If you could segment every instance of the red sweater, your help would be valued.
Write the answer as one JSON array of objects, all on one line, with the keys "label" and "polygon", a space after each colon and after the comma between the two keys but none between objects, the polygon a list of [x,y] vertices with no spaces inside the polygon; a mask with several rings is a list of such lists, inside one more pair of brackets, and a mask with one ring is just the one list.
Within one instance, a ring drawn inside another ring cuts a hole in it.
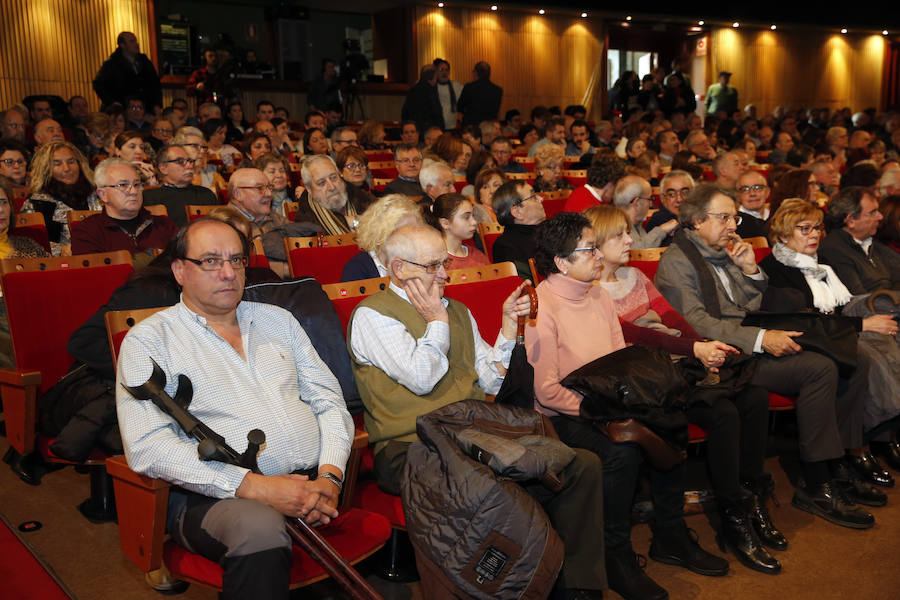
[{"label": "red sweater", "polygon": [[564,206],[564,211],[569,212],[581,212],[587,208],[599,205],[604,204],[595,194],[584,185],[574,190],[567,200]]},{"label": "red sweater", "polygon": [[124,230],[117,221],[108,216],[105,210],[78,223],[73,223],[71,230],[72,255],[127,250],[133,254],[147,250],[165,247],[178,231],[178,226],[166,216],[155,216],[142,208],[139,214],[141,222],[134,236]]}]

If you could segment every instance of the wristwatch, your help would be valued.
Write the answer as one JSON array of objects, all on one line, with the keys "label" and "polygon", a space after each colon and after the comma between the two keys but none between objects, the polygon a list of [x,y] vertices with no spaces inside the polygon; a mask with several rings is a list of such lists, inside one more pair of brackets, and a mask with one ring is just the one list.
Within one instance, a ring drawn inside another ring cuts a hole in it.
[{"label": "wristwatch", "polygon": [[343,480],[334,474],[329,472],[323,472],[318,475],[318,478],[322,478],[326,479],[332,483],[337,487],[339,492],[342,490]]}]

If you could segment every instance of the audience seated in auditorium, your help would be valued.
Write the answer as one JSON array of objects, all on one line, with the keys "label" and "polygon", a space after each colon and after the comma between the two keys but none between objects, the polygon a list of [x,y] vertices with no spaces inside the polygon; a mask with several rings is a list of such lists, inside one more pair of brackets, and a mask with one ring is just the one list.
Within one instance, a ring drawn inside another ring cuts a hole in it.
[{"label": "audience seated in auditorium", "polygon": [[388,276],[383,244],[395,229],[408,225],[423,224],[421,208],[404,195],[392,194],[383,197],[375,201],[360,218],[357,239],[361,252],[346,263],[342,273],[341,281],[350,281]]},{"label": "audience seated in auditorium", "polygon": [[12,185],[19,186],[25,186],[28,180],[28,166],[27,151],[24,146],[12,139],[7,138],[5,139],[0,139],[0,176],[6,177]]},{"label": "audience seated in auditorium", "polygon": [[700,164],[709,164],[716,156],[716,151],[710,142],[709,137],[701,128],[690,132],[684,141],[683,147],[691,152]]},{"label": "audience seated in auditorium", "polygon": [[401,124],[401,135],[400,139],[401,143],[418,146],[420,141],[419,137],[420,137],[419,131],[415,121],[409,120],[404,120]]},{"label": "audience seated in auditorium", "polygon": [[[281,227],[288,223],[287,218],[280,212],[272,210],[272,199],[273,187],[265,173],[258,168],[243,168],[235,171],[231,176],[228,183],[229,205],[237,210],[250,222],[251,228],[250,239],[261,238],[277,227]],[[271,269],[282,277],[286,277],[290,274],[287,262],[268,257]]]},{"label": "audience seated in auditorium", "polygon": [[512,152],[512,147],[508,139],[501,137],[495,137],[490,144],[490,151],[496,165],[506,173],[523,174],[528,173],[527,167],[518,162],[511,160]]},{"label": "audience seated in auditorium", "polygon": [[73,145],[67,142],[54,141],[46,144],[37,151],[32,162],[31,179],[31,195],[22,206],[21,213],[38,212],[43,214],[51,245],[52,254],[57,257],[65,246],[71,242],[68,224],[68,214],[70,210],[100,210],[102,205],[95,192],[92,172],[84,155]]},{"label": "audience seated in auditorium", "polygon": [[768,235],[766,222],[770,214],[769,209],[765,206],[769,193],[769,188],[764,177],[760,173],[751,170],[743,173],[739,176],[736,187],[737,197],[740,205],[738,210],[742,217],[741,223],[737,227],[736,232],[743,239]]},{"label": "audience seated in auditorium", "polygon": [[51,141],[55,141],[60,142],[65,141],[65,137],[61,125],[53,119],[48,117],[36,123],[34,127],[34,148],[36,149]]},{"label": "audience seated in auditorium", "polygon": [[227,137],[227,126],[224,120],[220,118],[210,118],[204,122],[200,129],[207,141],[210,157],[215,157],[222,161],[222,164],[227,167],[235,165],[235,158],[240,156],[240,151],[236,148],[225,141]]},{"label": "audience seated in auditorium", "polygon": [[[650,217],[645,226],[649,230],[678,218],[680,206],[694,187],[694,181],[688,172],[678,170],[672,170],[663,177],[660,187],[660,196],[661,206],[659,210]],[[661,246],[668,246],[672,240],[672,236],[677,229],[675,229],[661,241]]]},{"label": "audience seated in auditorium", "polygon": [[358,198],[350,196],[333,160],[328,155],[314,155],[303,158],[301,176],[306,189],[299,199],[299,208],[294,218],[294,222],[318,224],[326,235],[336,235],[357,231],[359,216],[366,210],[367,205],[358,204]]},{"label": "audience seated in auditorium", "polygon": [[593,153],[595,150],[590,141],[590,133],[587,122],[581,119],[575,119],[570,126],[570,135],[565,148],[565,153],[567,156],[580,157],[584,155]]},{"label": "audience seated in auditorium", "polygon": [[523,279],[531,279],[528,258],[533,258],[535,249],[534,232],[537,225],[545,220],[546,216],[541,198],[526,181],[508,181],[497,189],[492,198],[492,206],[498,222],[505,230],[495,241],[492,249],[493,263],[511,261],[515,264],[517,272]]},{"label": "audience seated in auditorium", "polygon": [[11,139],[24,144],[26,140],[26,132],[25,117],[18,107],[14,106],[5,110],[0,115],[0,139]]},{"label": "audience seated in auditorium", "polygon": [[126,110],[126,128],[143,132],[148,132],[150,125],[150,120],[146,118],[147,116],[142,99],[138,97],[133,96],[129,97],[125,106]]},{"label": "audience seated in auditorium", "polygon": [[342,150],[348,146],[359,146],[356,133],[350,126],[340,126],[333,130],[330,136],[332,153],[333,157]]},{"label": "audience seated in auditorium", "polygon": [[883,195],[879,204],[879,209],[883,217],[876,234],[876,239],[898,252],[900,252],[900,195],[890,194],[892,195]]},{"label": "audience seated in auditorium", "polygon": [[565,205],[565,210],[571,212],[580,212],[586,208],[594,205],[610,203],[616,182],[625,175],[625,169],[623,163],[613,154],[609,152],[595,154],[591,164],[587,171],[587,182],[582,186],[575,189],[569,197]]},{"label": "audience seated in auditorium", "polygon": [[[478,223],[496,223],[497,219],[492,206],[493,195],[500,186],[508,181],[504,172],[496,167],[487,167],[480,170],[476,176],[473,185],[463,189],[462,194],[473,199],[473,213]],[[471,188],[472,192],[468,194],[467,189]]]},{"label": "audience seated in auditorium", "polygon": [[423,208],[423,213],[426,224],[430,225],[442,234],[447,250],[449,262],[446,266],[447,270],[475,267],[490,264],[490,261],[484,253],[473,246],[464,243],[471,240],[477,230],[477,223],[473,215],[473,207],[471,202],[464,196],[452,192],[443,194],[437,197],[429,209]]},{"label": "audience seated in auditorium", "polygon": [[149,190],[144,193],[144,206],[160,204],[165,206],[170,219],[180,226],[187,224],[186,205],[214,205],[219,204],[218,198],[208,188],[191,183],[195,178],[194,168],[195,160],[191,158],[187,148],[176,143],[163,148],[157,155],[156,163],[160,176],[161,187]]},{"label": "audience seated in auditorium", "polygon": [[430,205],[441,195],[455,192],[453,172],[448,165],[442,162],[429,159],[425,161],[419,175],[419,182],[425,194],[419,204]]},{"label": "audience seated in auditorium", "polygon": [[265,153],[253,161],[253,167],[263,172],[272,188],[272,197],[271,208],[272,212],[284,215],[284,203],[294,201],[294,196],[288,175],[289,167],[286,159],[280,153]]},{"label": "audience seated in auditorium", "polygon": [[801,333],[741,324],[748,312],[759,310],[767,282],[766,274],[757,266],[752,248],[734,234],[739,217],[734,192],[711,184],[701,184],[694,189],[680,207],[679,220],[683,228],[676,235],[674,244],[662,256],[655,279],[656,286],[670,304],[703,336],[721,340],[756,356],[756,369],[752,382],[772,392],[797,397],[798,431],[802,477],[796,484],[792,505],[839,525],[860,529],[873,527],[875,517],[857,506],[835,479],[840,477],[845,450],[862,446],[862,410],[866,372],[859,367],[839,387],[838,368],[832,358],[804,349],[794,339]]},{"label": "audience seated in auditorium", "polygon": [[265,134],[254,130],[250,130],[243,139],[242,144],[243,157],[241,163],[237,166],[244,168],[252,166],[253,161],[262,155],[273,151],[270,140]]},{"label": "audience seated in auditorium", "polygon": [[368,184],[369,172],[367,167],[368,163],[368,157],[363,149],[353,146],[349,146],[337,154],[336,165],[346,185],[348,193],[359,205],[366,206],[374,202],[375,198]]},{"label": "audience seated in auditorium", "polygon": [[739,157],[736,152],[725,152],[718,155],[713,162],[713,171],[718,185],[731,189],[735,189],[739,176],[746,170]]},{"label": "audience seated in auditorium", "polygon": [[528,153],[528,157],[533,157],[536,151],[541,147],[547,144],[553,144],[561,146],[564,150],[566,146],[565,133],[565,121],[560,117],[553,116],[548,122],[544,132],[544,137],[531,146]]},{"label": "audience seated in auditorium", "polygon": [[[448,256],[440,235],[429,227],[400,227],[385,243],[387,264],[392,279],[389,289],[365,298],[354,313],[347,335],[354,372],[366,410],[366,428],[375,447],[375,471],[381,488],[399,495],[400,479],[410,444],[416,440],[416,416],[464,399],[483,399],[485,393],[495,393],[500,388],[514,343],[517,316],[527,314],[530,305],[527,297],[520,298],[521,285],[502,304],[502,328],[493,348],[482,339],[477,324],[464,304],[442,298],[447,278],[444,263]],[[543,503],[557,532],[567,546],[562,577],[569,588],[583,588],[579,598],[598,598],[605,583],[602,572],[603,541],[594,533],[602,524],[598,460],[578,450],[575,459],[563,472],[566,483],[557,494],[540,493],[534,497]]]},{"label": "audience seated in auditorium", "polygon": [[173,138],[175,130],[169,120],[163,117],[159,117],[152,121],[149,131],[149,135],[146,140],[156,153]]},{"label": "audience seated in auditorium", "polygon": [[110,158],[100,163],[94,171],[94,179],[97,186],[97,195],[103,204],[102,212],[74,224],[71,236],[72,255],[127,250],[132,254],[136,268],[148,264],[153,257],[153,251],[164,248],[177,232],[177,225],[166,216],[150,214],[143,206],[142,195],[142,184],[137,169],[128,161],[121,158]]},{"label": "audience seated in auditorium", "polygon": [[416,145],[400,144],[393,149],[395,167],[398,172],[398,177],[387,184],[384,190],[383,194],[401,194],[409,196],[421,196],[423,191],[419,183],[419,176],[423,161],[421,152]]},{"label": "audience seated in auditorium", "polygon": [[115,156],[129,162],[137,171],[141,179],[141,183],[145,186],[154,186],[158,184],[154,167],[147,160],[147,155],[144,148],[144,137],[140,132],[133,130],[128,130],[120,134],[114,139],[113,144],[115,151]]}]

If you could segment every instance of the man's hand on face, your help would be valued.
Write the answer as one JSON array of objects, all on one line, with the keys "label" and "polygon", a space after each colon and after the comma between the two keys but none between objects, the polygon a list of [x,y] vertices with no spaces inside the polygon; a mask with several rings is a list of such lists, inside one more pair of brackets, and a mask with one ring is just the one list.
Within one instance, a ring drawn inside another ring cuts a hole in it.
[{"label": "man's hand on face", "polygon": [[752,246],[733,233],[732,239],[726,250],[727,253],[736,266],[742,269],[743,272],[748,275],[753,275],[759,272]]},{"label": "man's hand on face", "polygon": [[426,289],[420,278],[411,278],[404,281],[403,287],[407,294],[411,304],[427,322],[438,321],[450,322],[447,310],[442,301],[442,290],[440,285],[432,284],[430,289]]},{"label": "man's hand on face", "polygon": [[311,481],[306,476],[293,474],[270,476],[252,473],[248,473],[237,490],[235,496],[258,501],[268,505],[287,516],[301,518],[310,525],[325,525],[338,516],[337,503],[339,493],[336,486],[326,479],[322,478]]}]

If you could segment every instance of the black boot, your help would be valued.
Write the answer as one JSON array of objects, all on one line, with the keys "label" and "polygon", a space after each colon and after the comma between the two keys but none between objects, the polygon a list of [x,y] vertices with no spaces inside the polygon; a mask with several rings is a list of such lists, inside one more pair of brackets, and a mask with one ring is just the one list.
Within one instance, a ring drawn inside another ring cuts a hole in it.
[{"label": "black boot", "polygon": [[850,466],[846,460],[838,459],[832,463],[831,468],[833,480],[853,502],[867,506],[880,507],[887,504],[888,496],[883,492],[863,479],[855,469]]},{"label": "black boot", "polygon": [[661,587],[645,573],[646,558],[635,553],[630,543],[621,549],[612,551],[607,549],[606,558],[606,571],[609,588],[619,594],[626,600],[667,600],[669,596],[666,590]]},{"label": "black boot", "polygon": [[751,524],[760,540],[767,547],[778,550],[786,550],[789,545],[784,535],[775,527],[766,504],[767,500],[771,498],[777,503],[774,494],[775,483],[770,473],[765,473],[753,480],[744,482],[744,487],[753,494],[749,514]]},{"label": "black boot", "polygon": [[664,563],[683,567],[702,575],[713,576],[725,576],[729,569],[728,561],[705,551],[700,546],[695,532],[687,528],[686,524],[682,521],[678,526],[662,530],[654,530],[649,554],[652,559]]},{"label": "black boot", "polygon": [[729,551],[736,556],[740,562],[750,569],[769,574],[777,574],[781,572],[781,564],[768,553],[762,545],[751,522],[750,509],[753,504],[755,496],[749,494],[738,502],[729,501],[722,498],[718,499],[722,525],[717,541],[722,551]]},{"label": "black boot", "polygon": [[886,442],[870,442],[870,447],[874,455],[888,466],[895,471],[900,472],[900,442],[894,440]]},{"label": "black boot", "polygon": [[868,451],[859,456],[849,455],[845,458],[848,462],[864,480],[871,484],[886,487],[893,487],[895,483],[893,477],[877,460],[871,453]]}]

